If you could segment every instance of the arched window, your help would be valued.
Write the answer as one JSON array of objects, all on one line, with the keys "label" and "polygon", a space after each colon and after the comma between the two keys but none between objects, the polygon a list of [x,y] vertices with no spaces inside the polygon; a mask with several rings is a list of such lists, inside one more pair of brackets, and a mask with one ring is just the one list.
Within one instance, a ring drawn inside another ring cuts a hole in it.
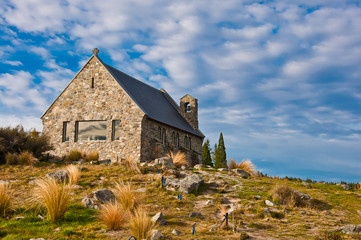
[{"label": "arched window", "polygon": [[162,134],[161,127],[158,127],[158,137],[161,141],[162,138]]},{"label": "arched window", "polygon": [[189,149],[189,140],[188,136],[185,136],[184,141],[184,145],[186,149]]},{"label": "arched window", "polygon": [[176,145],[178,149],[179,147],[179,135],[177,132],[176,137],[176,141],[175,145]]},{"label": "arched window", "polygon": [[176,136],[174,131],[173,130],[171,138],[172,140],[172,144],[174,144],[175,146],[176,142]]},{"label": "arched window", "polygon": [[163,127],[162,136],[162,143],[165,144],[166,142],[166,131]]},{"label": "arched window", "polygon": [[191,150],[191,138],[190,137],[188,138],[189,142],[189,150]]},{"label": "arched window", "polygon": [[185,108],[184,108],[186,113],[193,111],[192,110],[191,105],[188,101],[186,104],[185,102]]}]

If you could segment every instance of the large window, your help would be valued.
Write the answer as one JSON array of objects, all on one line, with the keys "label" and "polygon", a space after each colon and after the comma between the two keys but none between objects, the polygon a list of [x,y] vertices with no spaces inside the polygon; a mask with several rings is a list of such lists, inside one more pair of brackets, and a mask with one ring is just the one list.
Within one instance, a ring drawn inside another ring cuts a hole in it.
[{"label": "large window", "polygon": [[107,129],[107,122],[105,121],[80,121],[76,123],[76,141],[91,141],[102,140],[106,140]]},{"label": "large window", "polygon": [[69,125],[70,127],[70,122],[63,122],[63,130],[62,141],[64,142],[68,142],[70,139],[70,132]]},{"label": "large window", "polygon": [[112,140],[120,140],[120,135],[121,125],[121,121],[119,120],[113,120],[112,123]]}]

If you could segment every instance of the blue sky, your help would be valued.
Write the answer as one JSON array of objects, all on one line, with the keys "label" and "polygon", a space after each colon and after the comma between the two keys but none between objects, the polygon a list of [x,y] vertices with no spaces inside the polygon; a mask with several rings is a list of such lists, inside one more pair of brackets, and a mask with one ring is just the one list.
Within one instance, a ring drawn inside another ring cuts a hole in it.
[{"label": "blue sky", "polygon": [[252,160],[260,171],[271,175],[301,177],[319,180],[361,182],[361,8],[358,1],[336,0],[278,0],[273,1],[201,0],[197,1],[119,0],[96,1],[92,0],[55,1],[41,0],[0,0],[0,126],[22,124],[27,128],[41,129],[40,116],[74,76],[91,55],[91,50],[96,46],[100,51],[99,55],[103,61],[157,88],[164,88],[177,100],[187,93],[199,99],[199,116],[201,129],[213,144],[218,140],[219,132],[223,132],[228,156],[238,161],[247,158]]}]

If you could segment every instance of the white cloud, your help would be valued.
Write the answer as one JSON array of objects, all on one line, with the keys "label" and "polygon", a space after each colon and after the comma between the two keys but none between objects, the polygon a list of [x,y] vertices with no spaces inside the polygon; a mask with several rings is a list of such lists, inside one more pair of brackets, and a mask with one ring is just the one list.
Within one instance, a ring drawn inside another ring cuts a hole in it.
[{"label": "white cloud", "polygon": [[40,56],[45,60],[49,58],[51,56],[50,51],[46,49],[43,47],[38,47],[34,46],[30,48],[29,51],[34,53]]},{"label": "white cloud", "polygon": [[23,65],[22,62],[18,61],[13,61],[7,60],[3,62],[6,64],[8,64],[12,66],[19,66]]}]

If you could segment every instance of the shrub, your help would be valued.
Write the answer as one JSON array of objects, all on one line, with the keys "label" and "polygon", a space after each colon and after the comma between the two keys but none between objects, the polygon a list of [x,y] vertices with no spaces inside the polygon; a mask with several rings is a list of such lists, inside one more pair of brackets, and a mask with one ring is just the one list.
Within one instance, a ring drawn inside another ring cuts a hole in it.
[{"label": "shrub", "polygon": [[18,163],[21,165],[32,165],[32,166],[36,165],[39,161],[38,159],[33,156],[32,152],[28,151],[24,151],[20,153],[18,157]]},{"label": "shrub", "polygon": [[282,205],[286,205],[294,207],[304,207],[308,205],[309,205],[309,201],[305,200],[303,200],[299,194],[295,193],[296,192],[287,185],[278,185],[273,188],[271,195],[273,201],[277,202]]},{"label": "shrub", "polygon": [[134,160],[133,158],[129,157],[126,158],[126,159],[121,162],[121,163],[125,168],[131,172],[137,173],[141,173],[141,172],[137,164]]},{"label": "shrub", "polygon": [[18,155],[15,153],[7,153],[5,158],[6,160],[6,164],[10,165],[14,165],[18,164]]},{"label": "shrub", "polygon": [[81,159],[82,157],[82,153],[78,150],[74,149],[72,150],[71,150],[66,159],[69,162],[77,161]]},{"label": "shrub", "polygon": [[128,210],[129,211],[134,212],[139,205],[139,200],[135,195],[131,188],[131,186],[128,182],[128,184],[120,183],[115,183],[115,186],[114,193],[117,199],[123,208],[124,210]]},{"label": "shrub", "polygon": [[11,208],[11,195],[9,186],[7,182],[0,182],[0,213],[1,217],[5,217],[7,213]]},{"label": "shrub", "polygon": [[90,162],[91,161],[98,161],[99,159],[99,153],[95,150],[93,151],[88,154],[87,154],[85,159]]},{"label": "shrub", "polygon": [[176,167],[186,166],[190,166],[190,164],[185,153],[180,151],[175,152],[177,153],[171,152],[170,151],[168,155],[167,153],[167,157],[171,158]]},{"label": "shrub", "polygon": [[243,159],[240,164],[238,164],[232,159],[230,159],[229,168],[232,169],[241,169],[245,171],[254,176],[255,174],[256,176],[255,168],[253,164],[250,160],[246,159]]},{"label": "shrub", "polygon": [[80,172],[78,167],[73,165],[69,165],[66,169],[69,173],[69,184],[77,184],[80,177]]},{"label": "shrub", "polygon": [[146,212],[142,209],[137,209],[131,217],[130,220],[130,230],[132,235],[138,239],[149,239],[152,231],[155,227],[155,225],[148,216]]},{"label": "shrub", "polygon": [[56,179],[50,178],[38,179],[35,183],[36,185],[33,199],[37,202],[45,206],[47,210],[49,219],[53,221],[60,219],[63,219],[66,211],[71,199],[70,190],[68,186],[56,183]]},{"label": "shrub", "polygon": [[99,213],[98,218],[106,225],[108,229],[113,230],[117,230],[121,228],[124,224],[126,219],[126,215],[122,208],[120,204],[116,202],[109,202],[105,204],[103,204],[101,209]]}]

